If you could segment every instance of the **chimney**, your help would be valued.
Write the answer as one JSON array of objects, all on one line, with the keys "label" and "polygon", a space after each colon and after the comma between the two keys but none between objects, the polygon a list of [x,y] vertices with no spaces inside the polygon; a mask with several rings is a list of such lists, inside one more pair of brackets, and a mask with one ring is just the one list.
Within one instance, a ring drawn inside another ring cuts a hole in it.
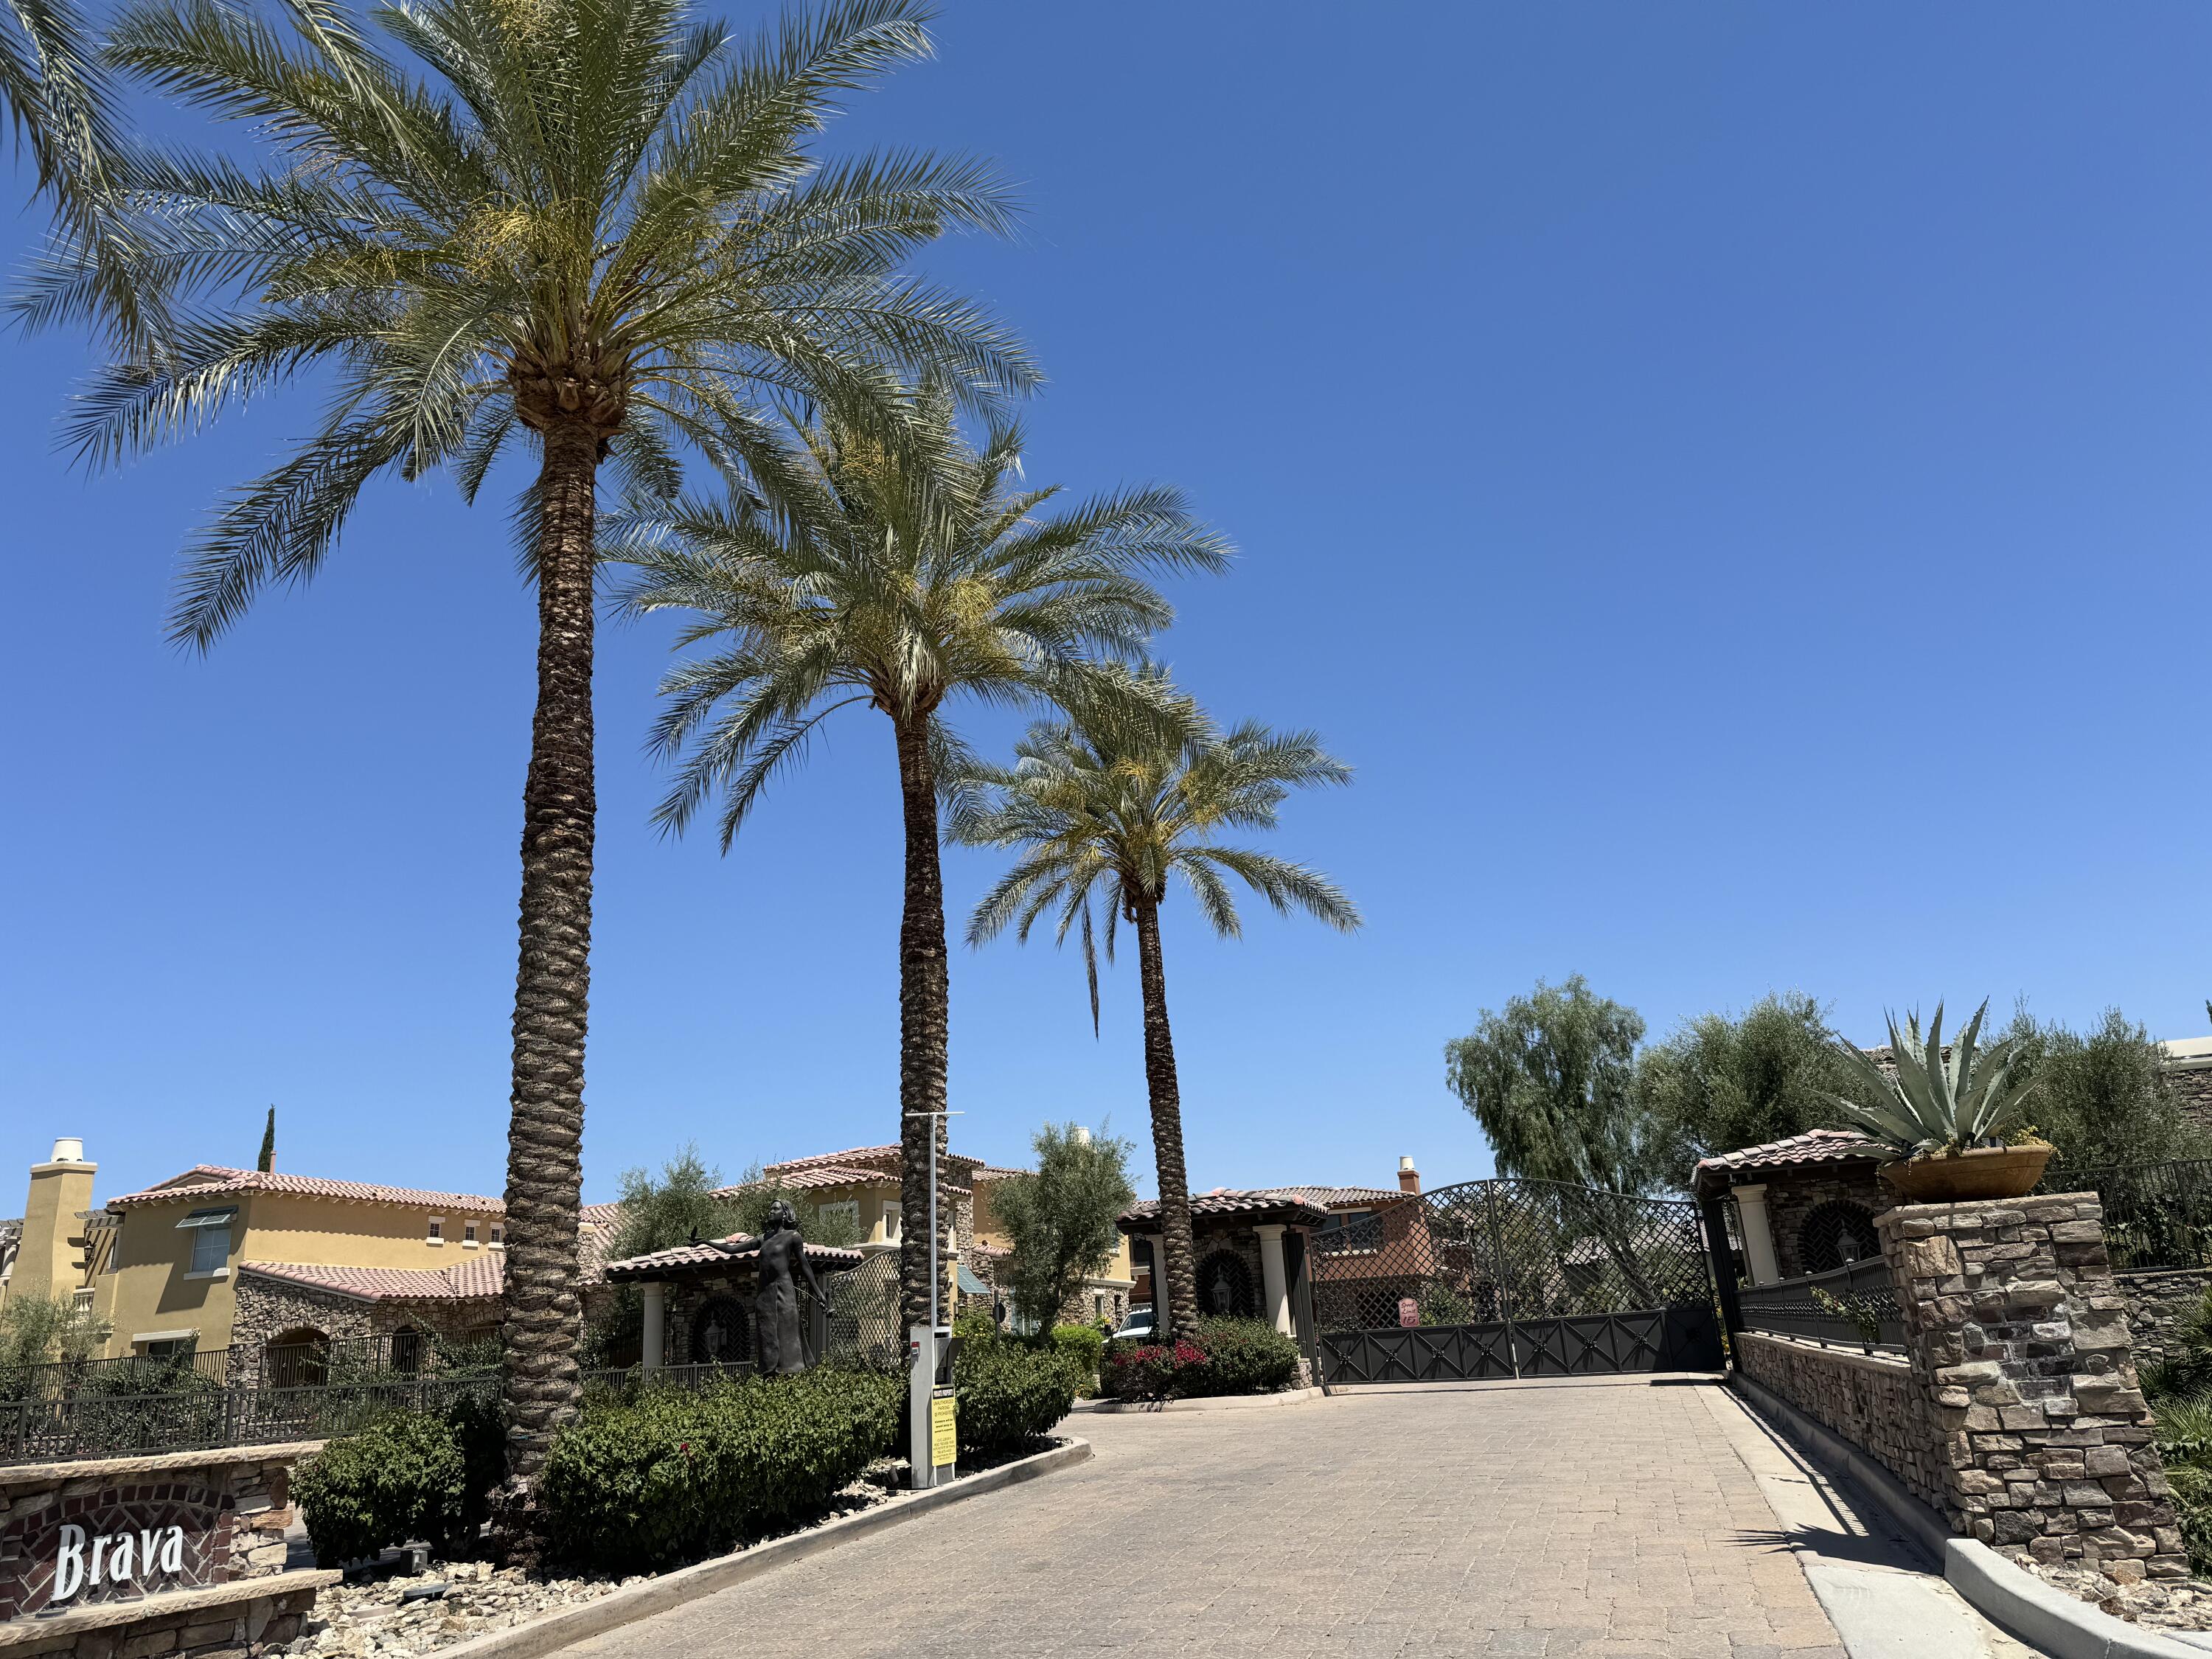
[{"label": "chimney", "polygon": [[85,1281],[79,1261],[82,1213],[91,1209],[96,1164],[85,1159],[82,1139],[65,1137],[56,1139],[49,1162],[32,1166],[17,1256],[9,1285],[9,1295],[43,1299],[67,1297]]},{"label": "chimney", "polygon": [[1418,1194],[1420,1190],[1420,1181],[1413,1157],[1406,1156],[1400,1158],[1398,1179],[1401,1194]]}]

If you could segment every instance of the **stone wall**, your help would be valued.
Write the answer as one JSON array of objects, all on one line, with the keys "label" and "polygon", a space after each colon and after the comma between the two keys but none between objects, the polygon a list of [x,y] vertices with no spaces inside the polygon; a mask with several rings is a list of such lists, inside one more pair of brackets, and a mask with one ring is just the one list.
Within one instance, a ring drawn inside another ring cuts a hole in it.
[{"label": "stone wall", "polygon": [[[167,1592],[198,1590],[284,1571],[287,1552],[283,1533],[295,1517],[288,1491],[291,1464],[321,1443],[291,1444],[0,1468],[0,1621],[39,1613],[54,1601],[64,1527],[77,1528],[87,1553],[96,1540],[130,1540],[102,1547],[96,1562],[106,1570],[94,1577],[93,1555],[83,1556],[84,1575],[64,1601],[70,1611]],[[141,1556],[149,1536],[158,1541],[150,1563]],[[129,1553],[112,1559],[108,1548]]]},{"label": "stone wall", "polygon": [[1745,1375],[1851,1443],[1868,1452],[1925,1502],[1940,1509],[1944,1504],[1944,1480],[1936,1436],[1904,1357],[1863,1353],[1758,1332],[1742,1331],[1730,1338],[1737,1362]]},{"label": "stone wall", "polygon": [[2174,1357],[2180,1346],[2181,1328],[2202,1309],[2208,1288],[2212,1288],[2212,1269],[2187,1269],[2118,1273],[2114,1277],[2125,1299],[2136,1361],[2138,1367],[2160,1363]]},{"label": "stone wall", "polygon": [[2188,1577],[2187,1559],[2131,1355],[2125,1299],[2109,1267],[2096,1194],[2067,1194],[1996,1201],[1899,1206],[1880,1218],[1884,1253],[1898,1287],[1914,1382],[1933,1409],[1941,1440],[1942,1507],[1953,1528],[2018,1559],[2094,1568],[2118,1585]]},{"label": "stone wall", "polygon": [[1810,1166],[1805,1170],[1774,1170],[1765,1176],[1766,1205],[1778,1271],[1783,1278],[1794,1278],[1817,1270],[1806,1264],[1802,1245],[1805,1223],[1814,1210],[1832,1202],[1847,1203],[1863,1212],[1868,1245],[1875,1243],[1873,1218],[1894,1203],[1897,1195],[1881,1182],[1871,1162]]},{"label": "stone wall", "polygon": [[370,1300],[295,1285],[246,1270],[239,1275],[232,1340],[234,1348],[258,1359],[271,1339],[303,1329],[318,1331],[332,1340],[385,1337],[402,1330],[425,1331],[450,1345],[497,1334],[501,1316],[501,1303],[492,1297],[441,1300]]},{"label": "stone wall", "polygon": [[11,1642],[3,1649],[10,1659],[45,1659],[46,1656],[70,1655],[72,1659],[240,1659],[295,1638],[312,1608],[322,1581],[337,1581],[337,1573],[295,1574],[287,1587],[269,1594],[212,1598],[186,1596],[155,1598],[133,1616],[87,1629],[82,1615],[66,1615],[50,1629],[33,1629],[21,1643]]}]

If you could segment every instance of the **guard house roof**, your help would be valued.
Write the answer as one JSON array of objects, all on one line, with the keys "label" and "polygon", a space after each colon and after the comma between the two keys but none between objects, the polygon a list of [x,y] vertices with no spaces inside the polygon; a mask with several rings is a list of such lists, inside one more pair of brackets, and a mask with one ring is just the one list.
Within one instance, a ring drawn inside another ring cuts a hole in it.
[{"label": "guard house roof", "polygon": [[[604,1270],[608,1279],[618,1282],[666,1280],[713,1273],[733,1264],[750,1264],[757,1259],[761,1242],[758,1237],[739,1234],[715,1242],[684,1245],[608,1263]],[[863,1251],[806,1243],[803,1246],[807,1261],[818,1267],[839,1271],[856,1266],[866,1258]]]},{"label": "guard house roof", "polygon": [[1731,1187],[1750,1182],[1771,1172],[1826,1164],[1889,1161],[1895,1156],[1888,1148],[1856,1132],[1817,1128],[1802,1134],[1703,1159],[1694,1168],[1692,1189],[1699,1199],[1716,1197]]},{"label": "guard house roof", "polygon": [[[1284,1191],[1218,1189],[1209,1193],[1193,1195],[1189,1202],[1193,1223],[1212,1220],[1246,1224],[1278,1223],[1318,1227],[1331,1221],[1328,1209]],[[1131,1206],[1118,1220],[1123,1232],[1152,1232],[1159,1231],[1158,1200],[1145,1200]]]}]

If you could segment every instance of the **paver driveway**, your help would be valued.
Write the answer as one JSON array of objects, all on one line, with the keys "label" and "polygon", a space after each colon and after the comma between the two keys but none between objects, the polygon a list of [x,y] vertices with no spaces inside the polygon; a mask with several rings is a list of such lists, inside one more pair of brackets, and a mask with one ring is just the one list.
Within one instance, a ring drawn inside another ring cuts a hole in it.
[{"label": "paver driveway", "polygon": [[790,1566],[570,1650],[580,1659],[650,1659],[743,1651],[788,1659],[994,1659],[1111,1652],[1299,1659],[1299,1656],[1713,1656],[1715,1659],[1843,1659],[1844,1649],[1699,1387],[1608,1378],[1604,1384],[1358,1395],[1277,1409],[1070,1419],[1097,1449],[1091,1462]]}]

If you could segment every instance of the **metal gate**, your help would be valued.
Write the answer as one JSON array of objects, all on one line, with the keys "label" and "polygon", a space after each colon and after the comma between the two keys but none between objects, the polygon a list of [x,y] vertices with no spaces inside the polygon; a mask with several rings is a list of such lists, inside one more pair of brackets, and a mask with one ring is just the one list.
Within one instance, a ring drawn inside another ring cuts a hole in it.
[{"label": "metal gate", "polygon": [[1640,1198],[1550,1182],[1496,1178],[1379,1201],[1372,1212],[1336,1220],[1310,1237],[1308,1279],[1322,1380],[1332,1385],[1662,1370],[1718,1370],[1723,1364],[1720,1328],[1698,1206],[1687,1201]]}]

